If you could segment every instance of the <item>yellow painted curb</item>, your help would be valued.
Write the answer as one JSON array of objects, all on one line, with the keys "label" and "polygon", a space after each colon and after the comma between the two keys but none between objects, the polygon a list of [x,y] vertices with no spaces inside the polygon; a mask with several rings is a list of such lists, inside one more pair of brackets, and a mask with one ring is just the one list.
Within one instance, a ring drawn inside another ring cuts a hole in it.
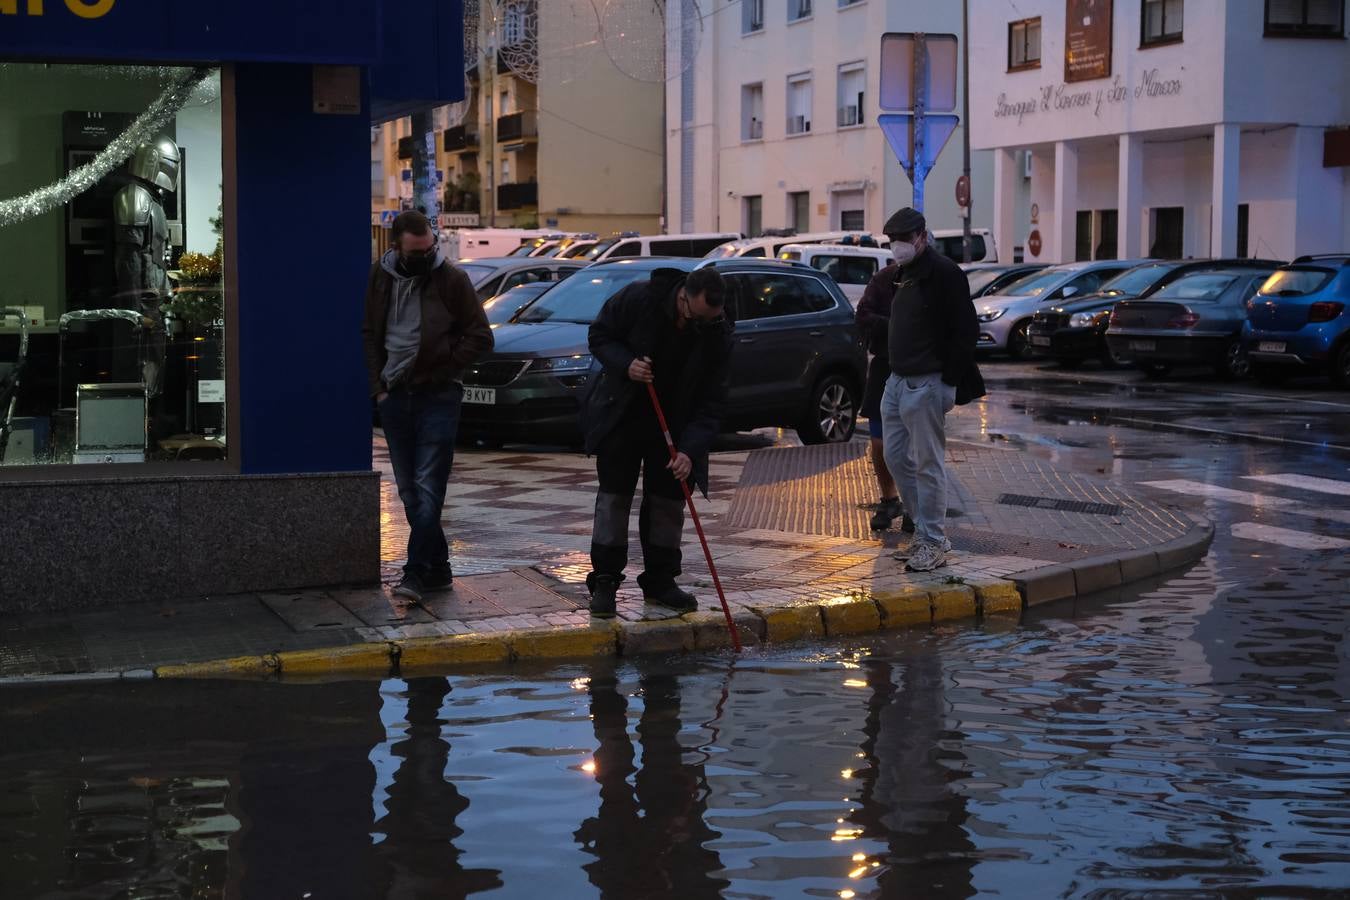
[{"label": "yellow painted curb", "polygon": [[934,587],[932,594],[933,622],[976,617],[976,604],[975,593],[971,587],[963,585],[943,585]]},{"label": "yellow painted curb", "polygon": [[622,623],[619,630],[619,648],[624,655],[637,654],[687,652],[695,648],[695,629],[691,623],[677,617],[676,619],[628,622]]},{"label": "yellow painted curb", "polygon": [[755,611],[765,620],[765,640],[769,642],[783,642],[822,637],[825,635],[824,625],[819,608],[813,604],[793,607]]},{"label": "yellow painted curb", "polygon": [[916,587],[905,587],[875,594],[874,600],[880,612],[882,629],[897,629],[929,624],[933,621],[932,595],[926,590]]},{"label": "yellow painted curb", "polygon": [[277,654],[282,676],[318,676],[336,674],[365,674],[388,675],[393,669],[393,645],[386,643],[365,643],[313,650],[287,651]]},{"label": "yellow painted curb", "polygon": [[[732,647],[732,643],[723,612],[700,611],[683,615],[683,619],[692,625],[694,632],[694,648],[699,651]],[[761,617],[750,613],[743,613],[739,615],[733,614],[733,621],[737,629],[742,646],[756,645],[764,640],[765,623]]]},{"label": "yellow painted curb", "polygon": [[614,625],[592,625],[585,629],[532,629],[506,632],[501,635],[509,645],[515,659],[546,659],[579,658],[612,655],[617,655],[617,631]]},{"label": "yellow painted curb", "polygon": [[228,658],[208,661],[160,666],[154,670],[155,677],[165,679],[267,678],[274,676],[279,668],[276,656],[266,655]]},{"label": "yellow painted curb", "polygon": [[510,661],[511,651],[506,641],[497,636],[468,634],[442,637],[410,639],[396,642],[399,652],[399,669],[402,674],[424,669],[438,669],[445,666],[501,663]]},{"label": "yellow painted curb", "polygon": [[1012,582],[997,580],[978,583],[973,585],[981,616],[998,615],[1020,615],[1023,608],[1022,598],[1016,587]]},{"label": "yellow painted curb", "polygon": [[880,630],[881,622],[880,613],[877,606],[872,600],[855,596],[848,596],[829,599],[818,604],[824,624],[826,634],[832,636],[868,633]]}]

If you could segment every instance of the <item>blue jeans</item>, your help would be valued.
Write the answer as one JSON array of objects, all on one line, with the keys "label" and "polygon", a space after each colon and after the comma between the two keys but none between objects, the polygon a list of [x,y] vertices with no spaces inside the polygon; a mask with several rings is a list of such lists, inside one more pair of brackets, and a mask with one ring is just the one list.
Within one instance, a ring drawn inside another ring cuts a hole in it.
[{"label": "blue jeans", "polygon": [[461,411],[463,388],[459,384],[439,387],[396,387],[378,406],[398,490],[410,528],[406,572],[424,576],[435,571],[449,571],[449,554],[441,518]]},{"label": "blue jeans", "polygon": [[917,376],[901,376],[893,374],[887,380],[881,404],[884,433],[884,453],[887,466],[895,480],[906,513],[915,521],[915,539],[940,544],[945,539],[946,487],[945,458],[945,414],[955,406],[955,388],[942,382],[939,373]]}]

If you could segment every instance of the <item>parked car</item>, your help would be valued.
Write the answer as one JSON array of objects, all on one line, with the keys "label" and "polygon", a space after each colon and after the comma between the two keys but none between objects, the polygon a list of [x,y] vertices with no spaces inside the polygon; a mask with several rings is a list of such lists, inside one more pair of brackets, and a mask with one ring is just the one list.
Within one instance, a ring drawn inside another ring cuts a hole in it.
[{"label": "parked car", "polygon": [[1021,263],[1011,264],[989,263],[960,264],[962,269],[966,272],[972,300],[991,294],[999,293],[1006,287],[1028,275],[1046,268],[1048,264],[1042,263]]},{"label": "parked car", "polygon": [[1095,292],[1105,282],[1143,261],[1112,260],[1108,261],[1080,262],[1052,266],[1028,275],[1004,288],[1000,293],[983,296],[975,303],[980,329],[976,351],[987,352],[1003,351],[1015,359],[1027,359],[1031,356],[1028,329],[1036,311],[1072,297]]},{"label": "parked car", "polygon": [[739,238],[722,244],[716,247],[707,254],[708,258],[720,259],[745,257],[762,258],[778,258],[784,247],[790,244],[822,243],[863,236],[862,232],[835,231],[798,234],[790,229],[782,230],[766,230],[756,237],[750,238]]},{"label": "parked car", "polygon": [[537,251],[532,255],[536,257],[563,258],[569,258],[580,255],[586,249],[598,242],[598,236],[594,233],[583,233],[566,237],[555,245]]},{"label": "parked car", "polygon": [[1029,342],[1034,355],[1053,358],[1067,366],[1077,365],[1088,359],[1097,359],[1106,365],[1123,365],[1129,359],[1114,355],[1107,344],[1106,335],[1111,312],[1119,301],[1147,298],[1169,284],[1193,272],[1250,267],[1266,271],[1282,263],[1272,260],[1214,259],[1206,260],[1148,262],[1123,272],[1101,286],[1098,291],[1037,311],[1028,330]]},{"label": "parked car", "polygon": [[847,441],[853,436],[865,372],[865,353],[858,342],[852,309],[838,287],[823,273],[805,266],[764,260],[700,260],[684,258],[638,258],[598,264],[544,292],[509,324],[496,327],[494,352],[466,374],[461,430],[466,438],[495,443],[514,441],[576,443],[580,438],[578,417],[583,390],[594,364],[587,347],[587,329],[607,299],[632,282],[649,278],[656,268],[692,269],[715,264],[728,285],[727,313],[735,323],[731,386],[723,427],[729,431],[768,426],[794,427],[804,442]]},{"label": "parked car", "polygon": [[1222,379],[1240,378],[1249,373],[1249,361],[1242,347],[1242,329],[1247,317],[1246,304],[1273,270],[1258,268],[1237,268],[1188,273],[1145,299],[1119,301],[1111,314],[1106,339],[1115,356],[1131,358],[1149,377],[1163,377],[1177,365],[1210,365]]},{"label": "parked car", "polygon": [[561,233],[554,233],[540,236],[522,243],[519,247],[507,254],[511,257],[533,257],[541,255],[543,251],[553,248],[566,239],[566,235]]},{"label": "parked car", "polygon": [[578,260],[539,259],[527,257],[500,257],[456,261],[456,265],[467,274],[474,286],[480,300],[486,300],[517,285],[540,281],[555,282],[563,280],[578,270],[587,266],[585,262]]},{"label": "parked car", "polygon": [[701,258],[723,243],[740,237],[739,233],[716,233],[644,235],[629,232],[601,242],[591,249],[596,252],[592,255],[589,250],[586,257],[596,262],[629,257],[659,256]]},{"label": "parked car", "polygon": [[[964,252],[963,248],[964,236],[963,229],[940,229],[933,231],[934,247],[951,259],[959,263],[964,261]],[[971,233],[971,263],[998,261],[998,255],[992,231],[987,228],[972,228]]]},{"label": "parked car", "polygon": [[1265,382],[1278,382],[1288,375],[1304,372],[1328,373],[1339,388],[1350,389],[1350,253],[1301,257],[1272,274],[1247,305],[1247,319],[1243,331],[1243,344],[1250,358],[1254,375]]},{"label": "parked car", "polygon": [[855,309],[861,300],[867,285],[875,274],[892,260],[891,252],[876,247],[854,246],[839,244],[787,244],[782,246],[777,258],[803,263],[826,273],[837,283]]},{"label": "parked car", "polygon": [[559,282],[553,281],[539,281],[517,285],[484,301],[484,310],[490,324],[494,326],[508,324],[539,296]]}]

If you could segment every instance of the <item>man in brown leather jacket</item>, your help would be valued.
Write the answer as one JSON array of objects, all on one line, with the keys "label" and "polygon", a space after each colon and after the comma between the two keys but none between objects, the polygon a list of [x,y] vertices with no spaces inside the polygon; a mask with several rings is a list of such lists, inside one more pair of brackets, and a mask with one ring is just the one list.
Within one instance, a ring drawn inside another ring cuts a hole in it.
[{"label": "man in brown leather jacket", "polygon": [[391,230],[395,246],[373,265],[366,294],[363,332],[371,395],[377,404],[400,496],[410,528],[405,574],[393,592],[418,602],[425,591],[449,586],[453,577],[441,517],[460,416],[463,371],[493,350],[494,341],[490,327],[468,276],[443,258],[428,219],[421,212],[407,211],[396,217]]}]

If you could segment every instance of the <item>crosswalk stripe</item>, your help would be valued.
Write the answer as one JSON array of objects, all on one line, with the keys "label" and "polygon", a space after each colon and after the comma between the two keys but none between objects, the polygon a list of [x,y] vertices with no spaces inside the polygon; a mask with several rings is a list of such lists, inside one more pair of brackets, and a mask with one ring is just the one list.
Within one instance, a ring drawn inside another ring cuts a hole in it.
[{"label": "crosswalk stripe", "polygon": [[1255,481],[1306,490],[1343,496],[1350,496],[1350,481],[1346,481],[1296,474],[1279,473],[1270,475],[1244,476],[1246,480]]},{"label": "crosswalk stripe", "polygon": [[1350,523],[1350,510],[1331,509],[1306,504],[1291,499],[1227,488],[1187,479],[1177,479],[1160,481],[1140,482],[1143,486],[1233,503],[1258,509],[1278,511],[1296,515],[1313,517],[1332,522]]},{"label": "crosswalk stripe", "polygon": [[1302,550],[1339,550],[1350,549],[1350,540],[1342,539],[1251,522],[1244,522],[1231,525],[1231,532],[1234,537],[1279,545]]}]

